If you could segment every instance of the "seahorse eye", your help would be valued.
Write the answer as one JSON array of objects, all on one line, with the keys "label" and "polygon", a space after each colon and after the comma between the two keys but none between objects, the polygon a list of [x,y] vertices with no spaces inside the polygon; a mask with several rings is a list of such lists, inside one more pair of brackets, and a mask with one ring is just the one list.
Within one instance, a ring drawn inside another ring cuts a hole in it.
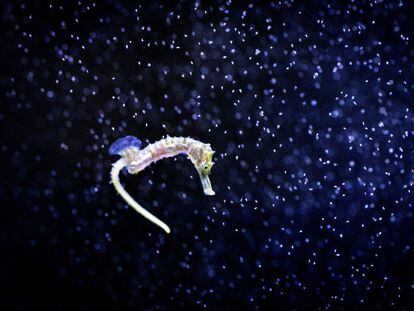
[{"label": "seahorse eye", "polygon": [[204,163],[200,166],[200,170],[202,174],[207,175],[209,174],[212,166],[210,163],[206,162]]}]

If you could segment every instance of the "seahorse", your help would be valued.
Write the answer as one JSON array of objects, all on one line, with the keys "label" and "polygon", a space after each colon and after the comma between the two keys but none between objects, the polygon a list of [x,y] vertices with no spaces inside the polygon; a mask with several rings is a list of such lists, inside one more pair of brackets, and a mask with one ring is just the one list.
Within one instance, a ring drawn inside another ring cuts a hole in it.
[{"label": "seahorse", "polygon": [[194,165],[199,175],[204,194],[211,196],[215,194],[212,188],[209,176],[211,169],[214,164],[212,157],[214,153],[210,145],[188,137],[172,137],[168,136],[141,149],[142,142],[134,136],[126,136],[115,141],[109,148],[109,154],[122,156],[119,160],[112,164],[111,174],[111,180],[116,190],[127,203],[139,213],[150,221],[162,228],[166,233],[170,233],[171,231],[168,225],[149,212],[134,200],[125,189],[120,182],[119,175],[120,171],[125,167],[130,174],[137,174],[151,164],[156,162],[161,159],[168,157],[173,157],[179,154],[186,154]]}]

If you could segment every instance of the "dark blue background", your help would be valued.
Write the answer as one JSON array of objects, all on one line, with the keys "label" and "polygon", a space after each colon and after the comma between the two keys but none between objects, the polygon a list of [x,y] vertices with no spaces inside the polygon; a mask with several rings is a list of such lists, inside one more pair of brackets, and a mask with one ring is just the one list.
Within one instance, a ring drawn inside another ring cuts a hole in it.
[{"label": "dark blue background", "polygon": [[[221,309],[267,307],[289,309],[409,308],[414,289],[413,239],[414,134],[413,95],[414,90],[413,3],[409,1],[277,1],[252,4],[226,1],[176,2],[81,1],[10,1],[1,3],[0,207],[0,239],[3,251],[0,257],[0,281],[5,287],[1,294],[14,309],[137,309],[194,308]],[[108,155],[108,147],[115,139],[127,135],[137,136],[146,145],[165,136],[189,136],[211,144],[216,153],[211,178],[216,196],[204,197],[194,166],[183,156],[161,161],[136,176],[120,176],[130,194],[172,227],[172,234],[168,235],[126,206],[109,183],[109,170],[117,157]]]}]

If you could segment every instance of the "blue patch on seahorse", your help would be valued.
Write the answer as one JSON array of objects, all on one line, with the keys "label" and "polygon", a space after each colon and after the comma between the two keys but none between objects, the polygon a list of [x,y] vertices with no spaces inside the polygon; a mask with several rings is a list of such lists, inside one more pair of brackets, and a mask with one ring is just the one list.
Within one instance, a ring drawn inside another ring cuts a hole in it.
[{"label": "blue patch on seahorse", "polygon": [[133,136],[125,136],[125,137],[117,139],[116,141],[112,143],[109,149],[109,154],[112,155],[122,155],[122,153],[125,149],[133,147],[134,148],[140,149],[142,144],[141,140]]}]

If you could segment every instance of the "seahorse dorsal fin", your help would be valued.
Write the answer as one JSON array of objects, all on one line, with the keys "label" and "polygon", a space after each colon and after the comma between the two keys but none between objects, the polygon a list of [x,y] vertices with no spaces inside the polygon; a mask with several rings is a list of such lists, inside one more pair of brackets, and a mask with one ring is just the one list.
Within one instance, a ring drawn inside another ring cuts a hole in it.
[{"label": "seahorse dorsal fin", "polygon": [[122,155],[123,151],[128,148],[133,148],[140,149],[142,144],[141,140],[140,140],[134,136],[125,136],[125,137],[117,139],[116,141],[112,143],[109,149],[109,154],[112,155]]}]

